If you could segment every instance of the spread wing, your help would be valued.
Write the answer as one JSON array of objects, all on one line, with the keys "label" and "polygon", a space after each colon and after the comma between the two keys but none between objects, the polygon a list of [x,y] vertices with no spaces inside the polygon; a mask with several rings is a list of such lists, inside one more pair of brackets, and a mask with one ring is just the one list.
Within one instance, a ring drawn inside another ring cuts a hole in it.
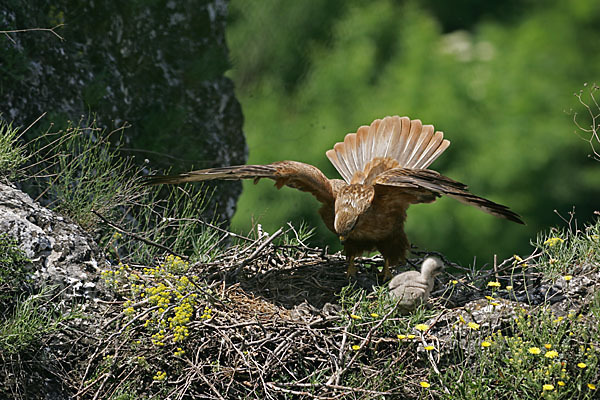
[{"label": "spread wing", "polygon": [[160,184],[178,184],[182,183],[221,179],[228,180],[253,179],[256,184],[262,178],[267,178],[275,180],[275,184],[279,189],[284,185],[313,194],[321,202],[326,204],[335,203],[335,195],[339,186],[338,180],[330,180],[317,168],[311,165],[294,161],[281,161],[270,164],[264,165],[247,165],[220,167],[194,171],[177,175],[166,176],[162,175],[152,175],[146,177],[145,184],[151,185]]},{"label": "spread wing", "polygon": [[442,175],[433,170],[421,169],[396,168],[384,172],[377,176],[373,183],[377,192],[378,191],[386,192],[389,197],[391,191],[395,191],[409,198],[411,203],[417,203],[430,202],[441,195],[446,195],[466,204],[474,206],[485,212],[498,217],[504,218],[517,223],[524,224],[519,215],[515,213],[505,206],[475,195],[469,192],[467,186]]}]

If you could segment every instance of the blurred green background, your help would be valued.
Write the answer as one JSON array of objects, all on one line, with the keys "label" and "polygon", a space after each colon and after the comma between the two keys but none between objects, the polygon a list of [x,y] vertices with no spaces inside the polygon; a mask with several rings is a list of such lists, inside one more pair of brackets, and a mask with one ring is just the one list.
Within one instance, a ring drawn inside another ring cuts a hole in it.
[{"label": "blurred green background", "polygon": [[[318,0],[293,2],[277,0],[248,1],[231,0],[228,39],[232,61],[231,75],[245,114],[245,128],[250,153],[248,163],[268,163],[286,158],[314,164],[330,177],[339,177],[323,153],[348,133],[385,115],[406,115],[435,125],[453,144],[431,167],[470,186],[472,192],[509,206],[527,221],[526,227],[493,217],[444,197],[433,204],[412,206],[408,213],[407,232],[411,242],[423,249],[441,251],[453,260],[470,265],[477,256],[477,265],[515,253],[530,254],[529,242],[541,230],[563,223],[553,210],[565,215],[575,206],[578,223],[593,220],[593,211],[600,209],[600,163],[589,158],[590,146],[577,136],[572,114],[585,111],[574,95],[600,78],[600,1],[591,0],[504,1],[500,2],[428,0],[424,1],[364,1]],[[256,222],[271,232],[290,221],[298,225],[302,220],[318,228],[311,244],[340,249],[336,236],[327,230],[315,211],[319,205],[310,195],[287,188],[277,191],[268,180],[255,185],[247,181],[233,221],[233,229],[247,231]]]}]

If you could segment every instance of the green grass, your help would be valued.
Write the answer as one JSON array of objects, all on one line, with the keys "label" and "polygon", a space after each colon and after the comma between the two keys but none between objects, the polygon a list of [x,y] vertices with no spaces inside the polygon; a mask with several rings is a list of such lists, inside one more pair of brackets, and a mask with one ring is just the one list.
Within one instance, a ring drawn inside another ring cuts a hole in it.
[{"label": "green grass", "polygon": [[20,136],[18,128],[13,128],[12,123],[9,123],[0,118],[0,175],[10,179],[14,177],[19,167],[26,162],[27,158],[25,151],[25,145],[19,142]]},{"label": "green grass", "polygon": [[15,354],[26,350],[32,347],[39,346],[40,339],[58,330],[60,322],[75,315],[66,316],[60,313],[51,302],[51,291],[49,287],[37,294],[24,297],[17,300],[13,314],[3,321],[0,327],[0,351],[6,354]]},{"label": "green grass", "polygon": [[[463,362],[446,369],[441,375],[431,374],[433,391],[441,398],[452,399],[591,399],[599,397],[600,378],[598,358],[600,354],[600,332],[598,328],[600,312],[600,302],[597,292],[580,314],[570,310],[564,315],[558,315],[550,308],[550,304],[544,304],[529,308],[518,309],[509,326],[502,330],[490,331],[483,327],[467,341],[473,353],[458,347],[454,349],[456,359]],[[536,264],[529,267],[536,268],[549,280],[562,280],[567,284],[581,273],[597,279],[600,262],[600,242],[598,238],[599,222],[581,229],[553,229],[549,232],[538,236],[535,246],[541,254]],[[445,393],[443,388],[447,388],[450,393]]]},{"label": "green grass", "polygon": [[6,234],[0,234],[0,306],[2,309],[0,312],[0,317],[5,316],[6,311],[10,311],[12,300],[26,290],[27,285],[31,283],[30,274],[26,267],[30,261],[19,247],[17,241]]},{"label": "green grass", "polygon": [[36,143],[39,148],[36,152],[47,176],[43,181],[47,188],[47,198],[51,199],[50,206],[71,218],[85,229],[91,230],[98,225],[99,219],[92,211],[97,212],[110,218],[115,215],[119,208],[136,202],[144,193],[140,180],[141,176],[136,176],[137,168],[131,159],[121,157],[119,144],[122,140],[123,128],[110,132],[97,128],[94,121],[83,126],[72,125],[56,133],[48,134]]}]

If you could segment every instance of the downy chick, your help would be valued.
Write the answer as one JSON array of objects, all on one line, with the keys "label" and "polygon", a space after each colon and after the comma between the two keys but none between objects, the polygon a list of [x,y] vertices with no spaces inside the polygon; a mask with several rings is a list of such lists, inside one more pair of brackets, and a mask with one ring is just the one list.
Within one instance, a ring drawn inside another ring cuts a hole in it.
[{"label": "downy chick", "polygon": [[393,277],[389,284],[390,293],[395,297],[400,299],[399,308],[406,313],[414,311],[418,305],[426,302],[433,288],[435,276],[442,272],[443,268],[443,262],[437,257],[428,257],[423,262],[421,268],[421,272],[413,271],[408,271]]}]

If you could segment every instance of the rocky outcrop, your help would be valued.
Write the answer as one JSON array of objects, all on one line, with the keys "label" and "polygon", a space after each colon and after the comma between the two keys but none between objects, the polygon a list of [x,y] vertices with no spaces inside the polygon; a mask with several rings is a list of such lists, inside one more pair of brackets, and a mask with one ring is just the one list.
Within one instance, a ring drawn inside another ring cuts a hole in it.
[{"label": "rocky outcrop", "polygon": [[[64,40],[49,32],[34,31],[0,35],[0,83],[2,98],[0,102],[0,117],[14,122],[15,126],[27,126],[44,113],[48,114],[28,134],[45,131],[49,123],[61,128],[69,121],[95,119],[98,126],[110,129],[130,125],[124,132],[125,145],[137,159],[149,158],[153,168],[166,169],[173,168],[173,172],[224,165],[243,164],[248,153],[242,130],[243,119],[240,105],[235,97],[233,83],[223,75],[229,66],[225,35],[227,0],[128,2],[59,0],[55,2],[7,0],[0,10],[0,25],[4,31],[63,25],[55,30]],[[224,219],[230,218],[241,190],[240,182],[229,182],[214,193],[206,209]]]},{"label": "rocky outcrop", "polygon": [[43,286],[53,286],[63,302],[69,305],[74,302],[82,304],[102,298],[109,298],[110,294],[104,287],[100,277],[103,260],[94,241],[80,228],[63,217],[37,204],[26,194],[11,186],[0,183],[0,232],[5,233],[17,240],[19,246],[31,261],[30,269],[33,274],[34,285],[39,288]]}]

